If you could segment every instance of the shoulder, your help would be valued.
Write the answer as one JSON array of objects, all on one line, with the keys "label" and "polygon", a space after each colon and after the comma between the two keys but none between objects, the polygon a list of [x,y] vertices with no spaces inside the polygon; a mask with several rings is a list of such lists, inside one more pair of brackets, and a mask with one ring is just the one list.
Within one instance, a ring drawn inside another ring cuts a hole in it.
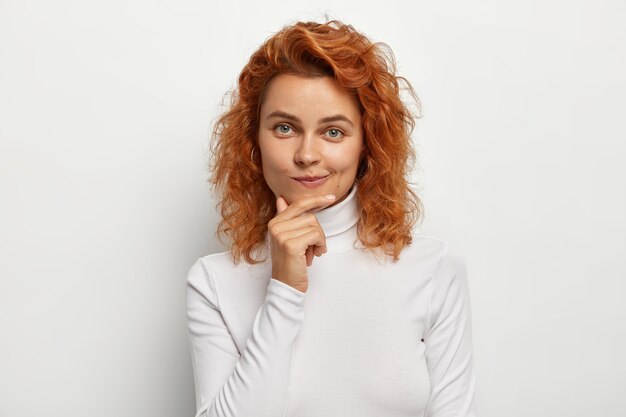
[{"label": "shoulder", "polygon": [[188,270],[186,279],[187,285],[195,288],[201,292],[222,293],[226,290],[230,294],[244,290],[248,286],[258,287],[263,285],[263,282],[267,281],[268,271],[271,266],[271,262],[268,258],[263,262],[255,264],[250,264],[243,260],[235,264],[231,251],[224,251],[222,252],[205,255],[197,259]]},{"label": "shoulder", "polygon": [[465,272],[466,266],[465,257],[457,251],[457,250],[448,240],[433,236],[415,233],[409,250],[410,256],[419,257],[421,261],[428,260],[431,267],[430,280],[435,284],[441,283],[442,281],[449,280]]},{"label": "shoulder", "polygon": [[412,241],[409,247],[415,251],[423,253],[427,253],[437,258],[445,251],[448,245],[448,241],[441,238],[436,237],[417,233],[413,233],[412,237]]},{"label": "shoulder", "polygon": [[429,321],[436,320],[444,313],[469,304],[469,288],[465,257],[447,240],[422,235],[416,237],[416,242],[420,245],[431,248],[432,263],[428,266],[432,268],[429,274],[427,285],[430,300],[429,313]]},{"label": "shoulder", "polygon": [[233,266],[228,250],[223,252],[208,254],[197,258],[187,271],[186,278],[186,282],[187,286],[192,288],[204,295],[207,295],[214,292],[213,277],[216,269],[222,269],[226,266],[234,267]]},{"label": "shoulder", "polygon": [[403,252],[407,257],[416,260],[422,264],[427,262],[431,264],[437,264],[447,250],[449,245],[447,240],[437,237],[418,233],[414,231],[412,234],[412,240],[410,244],[406,246]]},{"label": "shoulder", "polygon": [[206,277],[209,275],[208,271],[215,265],[224,264],[229,258],[229,251],[224,251],[226,252],[222,252],[204,255],[196,259],[189,269],[187,273],[187,280],[196,280],[200,277]]}]

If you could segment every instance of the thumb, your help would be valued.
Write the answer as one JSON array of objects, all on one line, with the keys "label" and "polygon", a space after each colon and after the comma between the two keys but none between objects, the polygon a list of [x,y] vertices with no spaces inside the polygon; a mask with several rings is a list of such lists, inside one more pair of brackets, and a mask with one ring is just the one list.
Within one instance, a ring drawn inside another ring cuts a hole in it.
[{"label": "thumb", "polygon": [[288,206],[288,205],[285,200],[281,195],[276,201],[277,214],[279,214],[283,212]]}]

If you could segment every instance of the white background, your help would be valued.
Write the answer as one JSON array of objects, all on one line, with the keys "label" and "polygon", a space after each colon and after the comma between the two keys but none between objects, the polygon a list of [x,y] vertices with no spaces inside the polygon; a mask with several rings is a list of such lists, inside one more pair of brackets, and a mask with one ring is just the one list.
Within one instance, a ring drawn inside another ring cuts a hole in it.
[{"label": "white background", "polygon": [[206,155],[210,131],[224,93],[231,88],[250,54],[279,27],[297,20],[324,20],[324,13],[350,23],[373,40],[387,43],[394,50],[400,74],[411,80],[423,104],[423,115],[414,134],[419,160],[414,176],[427,208],[422,233],[446,239],[466,258],[471,288],[478,409],[480,417],[565,416],[626,416],[626,360],[625,288],[626,272],[626,129],[624,125],[626,90],[626,5],[620,1],[395,1],[223,2],[179,0],[48,1],[0,0],[0,415],[4,417],[193,416],[195,404],[185,321],[184,278],[197,257],[224,249],[214,237],[217,216],[207,180]]}]

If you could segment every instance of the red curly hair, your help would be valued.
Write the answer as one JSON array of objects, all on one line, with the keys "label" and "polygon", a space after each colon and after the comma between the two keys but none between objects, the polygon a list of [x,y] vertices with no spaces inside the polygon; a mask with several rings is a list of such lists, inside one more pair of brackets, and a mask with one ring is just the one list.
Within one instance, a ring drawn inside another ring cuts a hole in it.
[{"label": "red curly hair", "polygon": [[242,255],[249,264],[264,262],[253,258],[252,252],[265,243],[268,222],[276,215],[275,196],[265,181],[258,151],[251,157],[252,150],[257,147],[260,109],[266,87],[271,78],[282,73],[315,77],[331,76],[357,96],[360,102],[365,150],[361,159],[355,180],[358,184],[357,195],[360,217],[357,229],[360,242],[373,253],[373,248],[382,247],[396,262],[404,246],[412,242],[412,228],[423,216],[422,201],[409,186],[407,178],[415,161],[415,156],[410,137],[415,125],[413,114],[400,98],[400,85],[402,81],[419,109],[420,103],[411,85],[405,78],[395,75],[396,65],[393,53],[386,44],[372,42],[352,27],[337,20],[332,20],[325,23],[299,22],[286,26],[269,38],[252,55],[238,77],[238,87],[232,90],[229,108],[217,119],[212,135],[211,158],[209,165],[212,175],[209,181],[219,193],[219,203],[222,219],[218,225],[217,238],[223,243],[221,235],[228,235],[233,242],[230,250],[234,262],[238,263]]}]

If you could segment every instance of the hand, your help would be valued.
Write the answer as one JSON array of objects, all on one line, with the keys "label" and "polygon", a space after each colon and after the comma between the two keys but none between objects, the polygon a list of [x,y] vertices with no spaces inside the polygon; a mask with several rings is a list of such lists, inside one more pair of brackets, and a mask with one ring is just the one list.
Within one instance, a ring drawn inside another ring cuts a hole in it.
[{"label": "hand", "polygon": [[311,265],[314,256],[321,256],[327,252],[325,235],[317,219],[311,212],[324,208],[334,202],[336,198],[330,199],[321,194],[300,199],[288,205],[282,196],[276,200],[277,214],[268,223],[272,256],[272,277],[302,292],[306,292],[308,288],[308,280],[307,267]]}]

